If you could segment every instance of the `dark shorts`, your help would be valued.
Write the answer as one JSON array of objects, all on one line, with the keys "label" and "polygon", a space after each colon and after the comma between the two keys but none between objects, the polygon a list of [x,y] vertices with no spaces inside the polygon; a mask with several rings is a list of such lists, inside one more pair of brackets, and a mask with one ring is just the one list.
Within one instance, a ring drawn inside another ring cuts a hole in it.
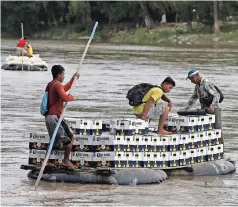
[{"label": "dark shorts", "polygon": [[[72,130],[70,128],[66,120],[63,119],[59,128],[57,132],[53,147],[56,148],[64,148],[64,147],[72,142],[73,136]],[[45,121],[48,132],[50,137],[52,138],[54,131],[57,125],[59,119],[57,115],[48,115],[45,117]]]}]

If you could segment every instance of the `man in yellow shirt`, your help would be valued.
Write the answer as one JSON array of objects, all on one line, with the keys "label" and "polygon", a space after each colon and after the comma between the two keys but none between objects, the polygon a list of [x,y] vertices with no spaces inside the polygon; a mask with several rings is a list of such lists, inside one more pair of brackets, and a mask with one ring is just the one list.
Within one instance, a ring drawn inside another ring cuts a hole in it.
[{"label": "man in yellow shirt", "polygon": [[[163,93],[168,93],[175,85],[175,83],[173,79],[169,77],[167,77],[161,84],[160,86],[151,88],[145,95],[143,99],[142,98],[143,103],[138,106],[133,106],[132,111],[136,116],[136,117],[141,119],[144,120],[149,120],[157,118],[160,116],[158,127],[158,134],[163,134],[167,135],[173,133],[167,131],[163,129],[166,119],[168,116],[168,114],[172,107],[172,103],[171,100]],[[161,98],[164,101],[168,102],[168,106],[162,106],[158,104],[158,103]]]},{"label": "man in yellow shirt", "polygon": [[26,41],[27,51],[27,56],[29,57],[33,57],[33,51],[32,47],[29,42],[30,41]]}]

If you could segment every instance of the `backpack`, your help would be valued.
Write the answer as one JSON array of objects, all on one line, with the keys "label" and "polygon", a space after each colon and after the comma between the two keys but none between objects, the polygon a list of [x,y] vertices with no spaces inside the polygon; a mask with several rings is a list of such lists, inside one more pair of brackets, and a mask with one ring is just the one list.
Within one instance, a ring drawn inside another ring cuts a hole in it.
[{"label": "backpack", "polygon": [[149,90],[154,87],[160,87],[158,86],[147,83],[142,83],[137,85],[136,85],[129,90],[126,97],[129,101],[129,105],[132,106],[138,106],[143,103],[145,103],[142,101],[144,97]]},{"label": "backpack", "polygon": [[220,95],[219,103],[221,103],[223,101],[224,97],[224,96],[217,86],[215,84],[214,87]]},{"label": "backpack", "polygon": [[53,83],[57,81],[54,81],[48,85],[46,89],[44,94],[43,95],[40,107],[40,111],[41,115],[46,116],[48,111],[49,106],[48,105],[49,103],[48,98],[49,100],[49,95],[48,93],[50,88],[53,84]]}]

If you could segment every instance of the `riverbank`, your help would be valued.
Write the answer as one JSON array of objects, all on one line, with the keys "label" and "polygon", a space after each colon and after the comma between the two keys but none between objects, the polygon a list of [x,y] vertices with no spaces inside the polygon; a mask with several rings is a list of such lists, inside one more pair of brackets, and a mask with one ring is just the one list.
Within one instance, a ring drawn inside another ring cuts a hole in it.
[{"label": "riverbank", "polygon": [[[220,25],[220,33],[217,35],[213,34],[209,26],[205,26],[201,24],[195,23],[192,24],[192,31],[187,31],[187,23],[172,23],[164,25],[158,25],[157,27],[150,30],[144,27],[140,27],[135,25],[129,24],[100,25],[99,26],[94,36],[94,40],[98,42],[105,42],[121,44],[128,44],[151,45],[167,44],[174,45],[209,45],[218,44],[227,45],[238,46],[238,22],[234,22],[232,23],[225,23]],[[73,40],[85,40],[89,38],[91,31],[84,31],[79,33],[74,30],[72,26],[60,26],[48,30],[42,31],[33,35],[30,39],[40,39]],[[2,37],[6,36],[3,33]]]},{"label": "riverbank", "polygon": [[117,32],[109,41],[116,42],[121,42],[129,44],[158,44],[162,43],[167,44],[185,44],[189,45],[194,44],[201,44],[210,45],[215,43],[226,44],[235,44],[238,46],[238,25],[225,25],[221,26],[221,31],[217,36],[209,31],[209,28],[196,24],[193,25],[193,29],[191,32],[187,31],[187,27],[185,23],[177,27],[175,26],[170,26],[164,25],[151,30],[147,30],[146,28],[138,28],[133,32],[126,30]]}]

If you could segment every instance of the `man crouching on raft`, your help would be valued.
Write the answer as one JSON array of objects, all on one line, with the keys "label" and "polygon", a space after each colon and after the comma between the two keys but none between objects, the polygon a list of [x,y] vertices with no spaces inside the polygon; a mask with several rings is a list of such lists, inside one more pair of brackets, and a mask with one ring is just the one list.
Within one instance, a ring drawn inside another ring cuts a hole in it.
[{"label": "man crouching on raft", "polygon": [[[151,88],[145,95],[143,99],[143,103],[141,105],[132,107],[132,111],[136,117],[146,121],[158,118],[160,116],[158,127],[158,134],[168,135],[173,133],[169,132],[163,129],[165,122],[168,116],[168,114],[172,107],[172,103],[171,100],[163,93],[169,93],[172,88],[175,87],[175,83],[173,79],[169,77],[167,77],[161,84],[160,86]],[[158,104],[158,103],[161,98],[164,102],[168,102],[168,106],[162,106]]]}]

